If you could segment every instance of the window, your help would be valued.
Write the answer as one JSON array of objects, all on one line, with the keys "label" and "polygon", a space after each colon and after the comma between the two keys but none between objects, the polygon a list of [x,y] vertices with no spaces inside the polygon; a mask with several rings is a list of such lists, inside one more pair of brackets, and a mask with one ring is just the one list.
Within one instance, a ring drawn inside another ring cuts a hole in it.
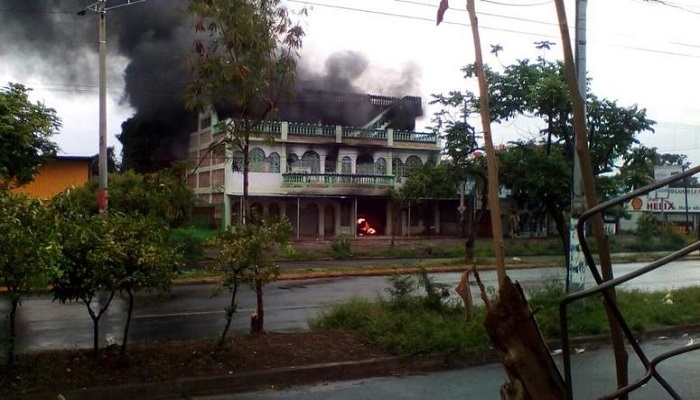
[{"label": "window", "polygon": [[412,155],[407,158],[404,168],[404,176],[408,177],[411,173],[413,171],[422,166],[422,162],[420,158],[418,156]]},{"label": "window", "polygon": [[250,159],[249,172],[265,172],[265,152],[261,149],[256,147],[250,150]]},{"label": "window", "polygon": [[312,151],[306,151],[302,157],[301,162],[302,167],[307,168],[310,173],[320,173],[320,156],[316,152]]},{"label": "window", "polygon": [[399,177],[404,176],[403,173],[403,164],[400,158],[393,158],[392,163],[393,173],[395,177]]},{"label": "window", "polygon": [[293,167],[297,166],[299,163],[299,159],[297,155],[293,153],[292,153],[288,155],[287,160],[287,172],[292,172]]},{"label": "window", "polygon": [[211,113],[207,113],[206,116],[202,116],[202,117],[200,120],[200,129],[204,129],[210,127],[212,123]]},{"label": "window", "polygon": [[272,173],[280,173],[280,157],[278,153],[274,152],[269,155],[268,159],[269,167],[269,172]]},{"label": "window", "polygon": [[378,175],[386,175],[387,171],[387,164],[385,159],[381,157],[376,160],[375,169],[375,173]]},{"label": "window", "polygon": [[346,156],[342,158],[341,163],[341,174],[351,174],[352,168],[352,161],[350,157]]}]

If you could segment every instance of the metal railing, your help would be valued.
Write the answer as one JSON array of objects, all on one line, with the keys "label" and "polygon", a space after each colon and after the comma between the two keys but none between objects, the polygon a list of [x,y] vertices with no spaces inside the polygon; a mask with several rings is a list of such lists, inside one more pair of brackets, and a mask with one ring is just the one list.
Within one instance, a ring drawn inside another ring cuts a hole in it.
[{"label": "metal railing", "polygon": [[377,186],[390,187],[394,185],[395,178],[391,175],[340,174],[299,173],[285,173],[283,176],[283,185],[300,185],[304,186],[310,184],[321,184],[330,186],[339,185]]},{"label": "metal railing", "polygon": [[568,331],[568,323],[567,306],[573,302],[597,294],[602,294],[606,305],[619,325],[629,344],[647,371],[635,381],[601,398],[602,399],[615,399],[621,396],[641,387],[652,378],[656,379],[673,399],[682,399],[678,394],[656,369],[657,365],[668,358],[695,350],[700,349],[700,343],[679,348],[663,353],[652,359],[648,357],[635,337],[633,332],[613,299],[612,288],[661,267],[686,255],[696,250],[700,250],[700,241],[673,252],[647,265],[632,272],[610,280],[604,281],[596,266],[592,253],[585,237],[584,229],[586,222],[593,216],[613,206],[621,204],[638,196],[645,194],[674,182],[681,180],[700,172],[700,165],[663,180],[656,182],[612,200],[604,202],[584,212],[578,222],[576,229],[587,264],[596,282],[596,286],[565,296],[560,302],[560,322],[564,370],[564,377],[567,399],[573,399],[570,342]]}]

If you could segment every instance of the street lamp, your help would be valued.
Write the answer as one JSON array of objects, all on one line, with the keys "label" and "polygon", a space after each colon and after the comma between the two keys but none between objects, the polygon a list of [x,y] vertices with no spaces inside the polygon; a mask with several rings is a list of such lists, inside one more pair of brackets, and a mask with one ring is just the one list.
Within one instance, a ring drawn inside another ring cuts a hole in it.
[{"label": "street lamp", "polygon": [[99,180],[98,209],[101,214],[106,212],[108,207],[108,181],[107,177],[108,173],[107,163],[106,104],[106,12],[110,10],[139,3],[145,2],[147,0],[128,0],[124,3],[111,7],[107,7],[107,0],[98,0],[76,13],[80,16],[84,15],[89,11],[99,14],[98,29],[99,69],[99,137],[98,176]]}]

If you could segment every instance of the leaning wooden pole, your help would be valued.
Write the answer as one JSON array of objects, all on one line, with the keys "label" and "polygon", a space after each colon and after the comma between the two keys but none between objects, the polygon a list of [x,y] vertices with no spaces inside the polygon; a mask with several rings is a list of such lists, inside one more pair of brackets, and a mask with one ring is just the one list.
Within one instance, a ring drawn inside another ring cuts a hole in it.
[{"label": "leaning wooden pole", "polygon": [[[597,203],[597,197],[595,187],[595,179],[588,147],[588,138],[584,113],[584,101],[579,90],[577,80],[565,8],[563,0],[554,0],[556,7],[563,45],[565,68],[565,74],[572,104],[574,125],[574,132],[576,136],[576,151],[579,157],[586,207],[594,207]],[[628,385],[628,355],[625,348],[624,336],[620,327],[610,309],[606,307],[616,365],[617,384],[619,388]],[[592,230],[598,247],[601,271],[604,280],[613,279],[612,265],[607,237],[604,227],[602,215],[598,214],[591,219]],[[609,292],[611,300],[615,303],[615,289],[611,288]],[[625,395],[622,399],[627,399]]]},{"label": "leaning wooden pole", "polygon": [[480,94],[480,114],[487,158],[488,176],[488,201],[490,212],[496,268],[499,287],[504,284],[506,275],[504,252],[504,241],[503,237],[499,193],[498,164],[491,134],[491,121],[489,103],[489,94],[485,74],[477,19],[474,0],[468,0],[467,4],[470,20],[475,52],[475,63]]}]

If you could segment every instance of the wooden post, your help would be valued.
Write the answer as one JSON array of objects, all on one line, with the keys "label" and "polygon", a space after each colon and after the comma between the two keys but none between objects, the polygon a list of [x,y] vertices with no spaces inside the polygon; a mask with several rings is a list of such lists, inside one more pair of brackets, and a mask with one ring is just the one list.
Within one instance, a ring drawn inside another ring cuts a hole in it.
[{"label": "wooden post", "polygon": [[[595,188],[595,179],[588,149],[588,138],[584,113],[584,104],[578,86],[564,3],[563,0],[555,0],[556,7],[563,44],[565,68],[565,74],[572,104],[574,124],[574,132],[576,136],[576,151],[579,156],[586,207],[593,207],[598,203]],[[628,385],[628,355],[626,351],[622,330],[608,307],[606,306],[616,364],[617,384],[619,388]],[[612,265],[606,232],[601,214],[597,214],[591,218],[591,225],[599,252],[601,272],[604,280],[613,279]],[[615,302],[615,289],[611,288],[608,293],[612,301]],[[627,399],[626,395],[620,399]]]},{"label": "wooden post", "polygon": [[504,250],[499,193],[498,164],[491,136],[490,121],[489,96],[484,67],[474,0],[467,0],[467,8],[469,13],[474,44],[476,71],[479,85],[480,97],[480,114],[486,151],[488,172],[488,200],[490,211],[496,269],[499,287],[504,283],[506,275],[505,265]]},{"label": "wooden post", "polygon": [[539,330],[536,322],[519,285],[512,282],[507,276],[499,290],[499,301],[489,309],[484,323],[494,348],[506,370],[509,380],[501,389],[501,400],[560,400],[566,397],[564,382],[552,358]]}]

